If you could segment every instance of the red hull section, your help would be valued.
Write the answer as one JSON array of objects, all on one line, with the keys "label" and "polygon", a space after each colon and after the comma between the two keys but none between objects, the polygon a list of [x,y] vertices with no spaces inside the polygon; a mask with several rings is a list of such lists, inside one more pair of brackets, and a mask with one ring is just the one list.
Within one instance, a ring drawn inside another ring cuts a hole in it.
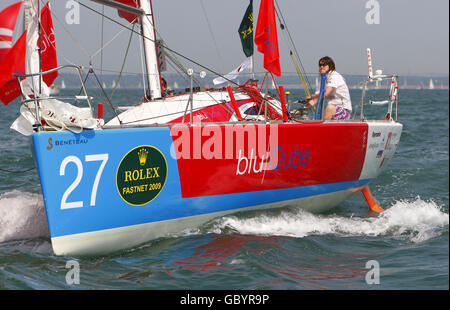
[{"label": "red hull section", "polygon": [[182,194],[184,198],[296,187],[343,182],[358,180],[364,163],[367,141],[368,126],[364,123],[324,124],[319,122],[298,124],[297,126],[280,124],[276,125],[235,125],[184,127],[175,127],[171,129],[180,178]]}]

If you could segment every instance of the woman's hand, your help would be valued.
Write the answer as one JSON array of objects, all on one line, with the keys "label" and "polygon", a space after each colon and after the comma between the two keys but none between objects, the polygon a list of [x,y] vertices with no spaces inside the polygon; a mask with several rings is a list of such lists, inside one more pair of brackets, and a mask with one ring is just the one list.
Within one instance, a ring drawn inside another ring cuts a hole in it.
[{"label": "woman's hand", "polygon": [[310,109],[310,108],[314,107],[315,103],[315,101],[313,97],[311,96],[307,96],[305,99],[305,101],[308,101],[306,105],[306,107]]}]

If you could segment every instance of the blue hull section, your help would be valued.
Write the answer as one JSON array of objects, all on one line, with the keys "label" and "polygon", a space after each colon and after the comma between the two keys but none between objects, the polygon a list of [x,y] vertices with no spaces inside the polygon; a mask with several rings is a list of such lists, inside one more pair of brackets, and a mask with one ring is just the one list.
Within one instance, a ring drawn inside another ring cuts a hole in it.
[{"label": "blue hull section", "polygon": [[[172,138],[169,128],[143,128],[121,130],[85,131],[79,135],[69,132],[44,132],[33,134],[33,140],[37,164],[42,187],[51,238],[104,230],[220,212],[234,210],[321,195],[361,187],[369,183],[369,179],[338,183],[222,195],[182,198],[177,161],[171,154]],[[150,186],[161,183],[161,187],[156,187],[150,201],[129,201],[126,195],[131,191],[150,191]],[[161,160],[151,168],[140,168],[140,159],[145,160],[132,153],[141,154],[137,148],[147,146],[146,152],[154,159]],[[146,179],[150,181],[144,185],[132,187],[125,184],[133,179]],[[156,176],[162,179],[160,183],[151,183]],[[125,162],[130,158],[129,167],[125,167]]]}]

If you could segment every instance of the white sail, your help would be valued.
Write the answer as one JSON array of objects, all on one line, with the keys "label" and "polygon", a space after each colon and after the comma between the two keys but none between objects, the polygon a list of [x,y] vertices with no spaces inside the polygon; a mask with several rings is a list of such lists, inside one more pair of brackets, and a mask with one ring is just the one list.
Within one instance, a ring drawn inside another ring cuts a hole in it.
[{"label": "white sail", "polygon": [[[25,70],[27,74],[39,73],[41,68],[40,67],[39,50],[36,48],[39,37],[39,10],[39,0],[24,0],[24,24],[27,31],[26,40],[26,49]],[[24,92],[31,94],[41,93],[43,95],[48,96],[50,93],[49,87],[45,83],[40,76],[37,75],[27,79],[28,85],[24,85],[27,90]]]},{"label": "white sail", "polygon": [[66,85],[63,79],[61,83],[61,88],[64,89],[66,88]]},{"label": "white sail", "polygon": [[434,83],[432,79],[430,79],[429,84],[429,89],[435,89]]}]

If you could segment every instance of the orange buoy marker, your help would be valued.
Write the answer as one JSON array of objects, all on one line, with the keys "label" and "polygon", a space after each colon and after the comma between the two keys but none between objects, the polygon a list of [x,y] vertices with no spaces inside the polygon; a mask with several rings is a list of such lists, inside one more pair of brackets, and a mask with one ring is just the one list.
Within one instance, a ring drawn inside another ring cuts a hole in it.
[{"label": "orange buoy marker", "polygon": [[379,213],[386,211],[381,207],[379,206],[375,200],[375,199],[370,191],[368,186],[365,186],[362,190],[362,192],[368,204],[371,211]]}]

